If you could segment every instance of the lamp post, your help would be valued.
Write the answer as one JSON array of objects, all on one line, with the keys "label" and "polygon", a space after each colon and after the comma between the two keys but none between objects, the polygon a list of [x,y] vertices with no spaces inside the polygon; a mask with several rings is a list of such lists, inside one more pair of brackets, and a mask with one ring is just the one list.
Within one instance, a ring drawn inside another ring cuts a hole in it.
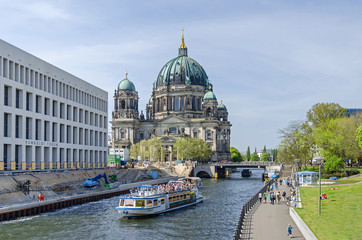
[{"label": "lamp post", "polygon": [[296,174],[295,172],[296,176],[296,184],[295,184],[297,189],[296,190],[296,201],[300,201],[297,199],[299,199],[298,195],[299,189],[299,185],[298,170],[298,163],[300,160],[301,159],[296,159],[294,160],[296,168]]},{"label": "lamp post", "polygon": [[324,160],[325,159],[320,158],[318,159],[316,159],[319,165],[319,190],[318,205],[318,212],[320,216],[321,214],[321,165]]}]

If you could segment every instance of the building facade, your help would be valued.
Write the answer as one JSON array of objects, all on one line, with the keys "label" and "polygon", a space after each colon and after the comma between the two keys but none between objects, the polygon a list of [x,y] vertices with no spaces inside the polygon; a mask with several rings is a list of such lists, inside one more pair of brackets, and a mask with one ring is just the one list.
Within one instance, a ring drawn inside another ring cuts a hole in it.
[{"label": "building facade", "polygon": [[108,122],[107,118],[108,94],[104,91],[40,59],[5,42],[0,40],[0,139],[0,170],[55,169],[80,168],[105,167],[107,162],[107,128]]},{"label": "building facade", "polygon": [[189,137],[202,139],[209,144],[213,152],[212,157],[212,161],[225,160],[230,160],[230,132],[231,124],[228,120],[228,112],[226,106],[221,102],[219,103],[213,91],[213,85],[209,82],[208,77],[202,66],[196,61],[188,56],[188,51],[183,36],[178,56],[165,64],[162,68],[156,80],[153,84],[152,94],[146,107],[145,115],[143,112],[139,113],[138,104],[139,97],[134,84],[128,78],[127,73],[125,78],[120,82],[114,94],[114,110],[112,113],[112,147],[125,148],[130,148],[131,145],[145,139],[150,139],[153,135],[161,138],[163,147],[167,148],[167,153],[163,160],[175,160],[177,157],[172,155],[172,147],[178,137],[188,136]]}]

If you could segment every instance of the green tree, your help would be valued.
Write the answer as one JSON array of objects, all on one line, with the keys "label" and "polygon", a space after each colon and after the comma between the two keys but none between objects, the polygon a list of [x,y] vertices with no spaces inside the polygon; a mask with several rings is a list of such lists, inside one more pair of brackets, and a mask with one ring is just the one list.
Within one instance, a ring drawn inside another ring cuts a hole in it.
[{"label": "green tree", "polygon": [[329,172],[335,172],[340,170],[344,167],[344,163],[341,157],[333,156],[332,156],[328,158],[327,157],[326,162],[324,166],[324,169]]},{"label": "green tree", "polygon": [[277,149],[273,149],[272,156],[273,154],[273,160],[277,162],[278,160],[278,150]]},{"label": "green tree", "polygon": [[266,152],[263,152],[261,157],[261,161],[270,161],[270,155],[271,157],[270,153],[269,153],[265,151]]},{"label": "green tree", "polygon": [[266,152],[266,146],[264,144],[263,153]]},{"label": "green tree", "polygon": [[190,137],[185,137],[183,138],[178,138],[175,143],[173,147],[174,154],[177,156],[177,159],[183,160],[187,159],[192,160],[209,160],[212,152],[210,147],[206,142],[201,139],[189,138]]},{"label": "green tree", "polygon": [[248,146],[246,154],[247,161],[250,161],[251,159],[250,146]]},{"label": "green tree", "polygon": [[235,147],[231,147],[230,149],[231,159],[233,162],[239,162],[243,161],[243,158],[239,151]]},{"label": "green tree", "polygon": [[282,141],[278,151],[281,154],[278,154],[278,159],[283,162],[287,162],[294,163],[294,159],[302,159],[306,161],[312,158],[313,152],[313,147],[314,143],[312,133],[308,130],[310,130],[303,122],[299,121],[295,121],[290,123],[287,128],[278,131],[281,135]]},{"label": "green tree", "polygon": [[338,118],[346,116],[346,109],[341,107],[339,104],[333,103],[318,103],[314,105],[313,105],[311,109],[308,111],[306,116],[307,118],[307,122],[313,126],[313,127],[317,127],[332,119]]},{"label": "green tree", "polygon": [[260,161],[260,159],[257,153],[253,153],[251,156],[251,161]]},{"label": "green tree", "polygon": [[356,140],[360,149],[362,149],[362,125],[361,125],[357,128],[356,133]]}]

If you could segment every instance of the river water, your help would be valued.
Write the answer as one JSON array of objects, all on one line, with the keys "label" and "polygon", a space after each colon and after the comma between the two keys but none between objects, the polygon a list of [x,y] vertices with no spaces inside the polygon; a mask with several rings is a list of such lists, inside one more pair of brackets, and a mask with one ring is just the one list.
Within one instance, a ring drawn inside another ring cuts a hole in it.
[{"label": "river water", "polygon": [[251,178],[241,178],[241,172],[232,173],[228,179],[202,179],[203,186],[201,190],[204,196],[204,202],[197,205],[153,217],[140,219],[121,219],[115,208],[118,203],[118,197],[103,200],[39,215],[11,221],[0,223],[0,239],[96,239],[127,239],[131,240],[156,239],[168,240],[179,239],[228,239],[232,239],[236,224],[243,204],[263,186],[261,178],[262,171],[254,170]]}]

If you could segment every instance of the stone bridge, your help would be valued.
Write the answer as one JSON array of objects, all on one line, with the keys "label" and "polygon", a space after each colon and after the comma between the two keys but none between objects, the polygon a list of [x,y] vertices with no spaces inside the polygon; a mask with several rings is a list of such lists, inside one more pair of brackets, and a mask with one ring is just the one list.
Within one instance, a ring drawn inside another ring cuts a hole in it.
[{"label": "stone bridge", "polygon": [[253,168],[263,168],[265,172],[269,170],[269,166],[270,166],[270,170],[274,170],[278,172],[279,172],[282,165],[281,163],[269,162],[259,161],[251,162],[253,161],[250,161],[246,162],[220,162],[208,164],[194,166],[194,172],[193,176],[202,177],[206,178],[209,177],[214,177],[217,175],[214,173],[218,173],[217,176],[219,177],[223,177],[226,175],[226,171],[230,171],[231,169],[240,168],[252,169]]}]

